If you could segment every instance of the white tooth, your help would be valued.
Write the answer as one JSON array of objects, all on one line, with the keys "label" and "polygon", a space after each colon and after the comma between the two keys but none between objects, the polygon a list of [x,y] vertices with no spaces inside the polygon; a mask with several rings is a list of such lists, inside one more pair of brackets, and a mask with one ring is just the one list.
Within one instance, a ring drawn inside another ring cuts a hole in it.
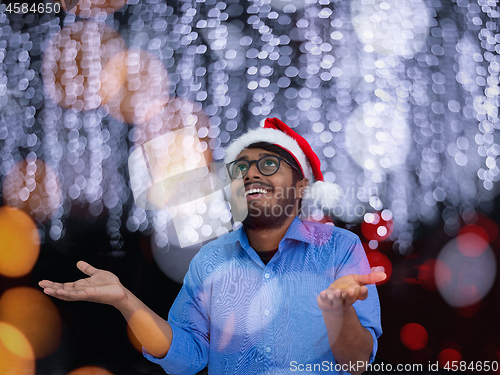
[{"label": "white tooth", "polygon": [[266,190],[261,188],[253,188],[255,189],[251,189],[245,192],[245,196],[249,195],[250,194],[258,193],[265,194],[266,192]]}]

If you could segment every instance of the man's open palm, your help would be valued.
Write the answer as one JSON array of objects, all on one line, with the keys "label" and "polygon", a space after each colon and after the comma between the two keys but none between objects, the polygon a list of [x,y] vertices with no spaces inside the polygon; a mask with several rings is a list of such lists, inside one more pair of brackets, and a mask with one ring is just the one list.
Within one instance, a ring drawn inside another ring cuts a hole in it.
[{"label": "man's open palm", "polygon": [[73,282],[63,283],[58,283],[46,280],[40,281],[38,285],[44,289],[44,293],[63,300],[70,301],[88,301],[112,305],[115,306],[125,298],[125,289],[121,284],[117,276],[108,271],[97,269],[93,267],[89,264],[83,261],[79,261],[76,266],[84,273],[90,277]]},{"label": "man's open palm", "polygon": [[364,275],[350,275],[344,276],[336,280],[326,289],[319,293],[317,300],[319,308],[324,311],[333,310],[341,310],[352,305],[352,304],[358,300],[363,300],[367,298],[368,292],[366,285],[373,284],[382,281],[388,276],[383,272],[374,272]]}]

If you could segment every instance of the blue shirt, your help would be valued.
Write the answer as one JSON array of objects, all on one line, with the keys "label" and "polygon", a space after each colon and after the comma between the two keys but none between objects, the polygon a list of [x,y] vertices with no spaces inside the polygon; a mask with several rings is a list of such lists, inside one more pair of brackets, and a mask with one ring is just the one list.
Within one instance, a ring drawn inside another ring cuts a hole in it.
[{"label": "blue shirt", "polygon": [[[168,374],[194,374],[208,365],[209,374],[219,375],[226,374],[294,374],[302,370],[314,369],[306,373],[346,373],[342,371],[334,371],[336,362],[329,346],[327,332],[321,311],[317,305],[317,296],[335,280],[345,275],[370,273],[370,268],[358,237],[349,231],[329,225],[303,221],[295,218],[280,243],[278,251],[266,266],[249,244],[247,235],[243,228],[223,236],[204,246],[193,259],[184,280],[183,286],[170,310],[168,319],[173,331],[172,343],[166,356],[160,360],[144,352],[145,357],[160,365]],[[354,302],[354,307],[361,323],[372,334],[374,341],[370,362],[375,358],[378,337],[381,333],[379,301],[375,285],[369,285],[367,300]]]}]

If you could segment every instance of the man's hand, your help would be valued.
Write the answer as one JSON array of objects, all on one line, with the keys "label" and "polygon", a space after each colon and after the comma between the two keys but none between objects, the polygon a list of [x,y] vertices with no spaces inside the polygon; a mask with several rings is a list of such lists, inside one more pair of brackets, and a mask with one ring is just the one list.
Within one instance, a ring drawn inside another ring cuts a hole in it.
[{"label": "man's hand", "polygon": [[112,305],[116,307],[126,298],[126,290],[120,282],[117,276],[110,272],[94,268],[89,264],[83,261],[79,261],[76,266],[84,273],[91,277],[73,282],[63,283],[56,283],[51,281],[45,280],[39,282],[39,286],[44,288],[44,293],[57,298],[68,301],[88,301]]},{"label": "man's hand", "polygon": [[77,266],[82,272],[91,277],[63,284],[45,280],[39,282],[39,286],[44,288],[44,293],[57,298],[68,301],[88,301],[112,305],[120,311],[126,320],[132,331],[146,351],[158,358],[163,358],[168,351],[172,341],[172,331],[168,322],[161,318],[122,285],[117,277],[113,273],[95,268],[83,261],[78,261]]},{"label": "man's hand", "polygon": [[[358,300],[363,300],[367,298],[368,292],[366,285],[373,284],[385,280],[387,276],[384,272],[374,272],[364,275],[348,275],[335,280],[327,289],[320,292],[317,299],[318,307],[323,311],[342,311],[350,306]],[[372,271],[377,271],[380,269],[376,269]]]}]

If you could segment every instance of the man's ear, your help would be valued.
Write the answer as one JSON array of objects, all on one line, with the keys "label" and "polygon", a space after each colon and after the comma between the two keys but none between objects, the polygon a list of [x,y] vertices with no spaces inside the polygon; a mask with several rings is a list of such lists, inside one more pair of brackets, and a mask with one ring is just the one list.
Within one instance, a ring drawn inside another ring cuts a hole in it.
[{"label": "man's ear", "polygon": [[299,198],[303,198],[306,192],[307,187],[309,186],[309,182],[307,178],[301,179],[303,180],[298,181],[297,186],[299,194],[298,195]]}]

